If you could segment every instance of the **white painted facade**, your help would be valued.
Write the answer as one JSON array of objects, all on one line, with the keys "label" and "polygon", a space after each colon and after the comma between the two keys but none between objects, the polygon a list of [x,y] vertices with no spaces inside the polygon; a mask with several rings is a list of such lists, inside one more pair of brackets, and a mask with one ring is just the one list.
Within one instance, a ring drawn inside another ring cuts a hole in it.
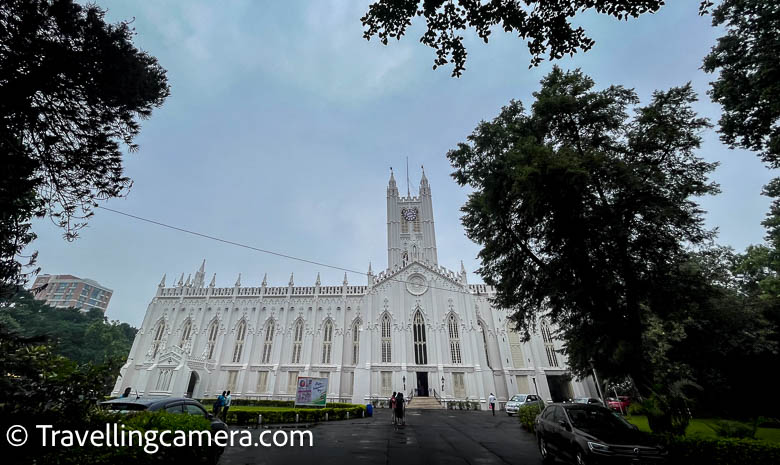
[{"label": "white painted facade", "polygon": [[287,286],[270,287],[265,277],[259,287],[242,286],[240,277],[233,287],[215,287],[215,277],[205,286],[205,263],[186,283],[182,277],[174,287],[166,287],[164,276],[149,306],[112,395],[118,395],[127,387],[142,395],[188,395],[198,398],[213,397],[228,389],[237,398],[294,399],[296,376],[329,376],[329,399],[365,404],[373,399],[385,399],[394,391],[404,391],[407,396],[428,384],[428,393],[446,401],[467,400],[485,402],[491,392],[502,402],[515,393],[538,393],[547,400],[596,395],[592,380],[567,380],[568,370],[558,342],[549,337],[550,329],[541,326],[529,342],[520,342],[520,336],[507,328],[507,311],[489,305],[493,289],[483,284],[468,284],[463,264],[459,273],[438,265],[430,185],[423,173],[418,196],[400,196],[392,173],[387,190],[388,268],[375,276],[369,265],[366,285],[349,285],[346,274],[342,285],[322,286],[318,275],[312,286],[295,286],[292,275]]}]

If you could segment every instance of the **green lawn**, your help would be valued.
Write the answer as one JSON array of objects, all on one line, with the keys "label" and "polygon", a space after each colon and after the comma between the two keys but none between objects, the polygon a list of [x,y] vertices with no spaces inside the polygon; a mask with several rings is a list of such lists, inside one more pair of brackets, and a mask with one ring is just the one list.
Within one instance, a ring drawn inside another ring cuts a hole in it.
[{"label": "green lawn", "polygon": [[[700,435],[703,436],[717,437],[715,431],[708,425],[717,420],[713,419],[692,419],[686,431],[686,436]],[[759,427],[756,433],[756,439],[765,440],[771,442],[776,442],[780,443],[780,429],[776,428],[763,428]],[[646,416],[633,415],[625,418],[631,423],[637,426],[641,431],[650,432],[650,430]]]}]

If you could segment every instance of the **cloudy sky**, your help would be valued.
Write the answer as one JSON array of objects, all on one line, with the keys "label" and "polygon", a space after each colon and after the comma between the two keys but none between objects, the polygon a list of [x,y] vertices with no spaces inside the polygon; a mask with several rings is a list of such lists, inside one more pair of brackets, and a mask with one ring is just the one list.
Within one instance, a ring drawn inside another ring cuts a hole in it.
[{"label": "cloudy sky", "polygon": [[[423,164],[432,188],[440,265],[457,270],[462,259],[469,273],[476,269],[478,247],[465,237],[458,216],[468,192],[454,183],[445,154],[472,131],[480,120],[492,119],[511,98],[531,104],[531,94],[552,65],[548,62],[530,71],[526,44],[497,30],[487,46],[468,33],[468,64],[463,78],[450,78],[450,68],[431,70],[434,52],[419,43],[420,20],[405,39],[387,46],[363,39],[360,19],[371,0],[294,2],[226,1],[135,2],[98,0],[112,22],[134,19],[137,46],[157,57],[167,72],[173,93],[143,126],[139,152],[126,156],[126,173],[136,182],[128,197],[105,202],[108,207],[242,243],[352,269],[365,270],[371,260],[376,272],[386,265],[385,190],[391,166],[395,168],[402,192],[406,189],[404,164],[409,157],[411,188],[415,192]],[[324,284],[341,284],[343,273],[198,238],[99,210],[76,242],[64,242],[60,231],[44,219],[34,225],[39,237],[33,244],[44,273],[89,277],[114,290],[107,316],[138,326],[164,272],[169,282],[194,271],[205,257],[208,281],[215,272],[218,286],[232,286],[241,272],[243,286],[259,285],[265,272],[271,285],[286,285],[292,272],[297,285],[312,285],[319,271]],[[701,60],[721,33],[696,13],[698,2],[671,2],[657,14],[626,22],[586,14],[579,20],[597,43],[591,51],[557,62],[562,68],[582,68],[601,88],[616,83],[635,88],[645,104],[653,90],[692,82],[701,99],[696,110],[716,121],[720,110],[705,96],[711,77],[700,70]],[[753,154],[723,147],[714,131],[707,133],[700,155],[722,163],[714,175],[724,193],[702,200],[710,227],[719,227],[719,241],[738,249],[763,240],[761,221],[769,205],[759,190],[772,177]],[[365,275],[349,275],[350,283],[365,284]],[[470,283],[480,280],[471,272]]]}]

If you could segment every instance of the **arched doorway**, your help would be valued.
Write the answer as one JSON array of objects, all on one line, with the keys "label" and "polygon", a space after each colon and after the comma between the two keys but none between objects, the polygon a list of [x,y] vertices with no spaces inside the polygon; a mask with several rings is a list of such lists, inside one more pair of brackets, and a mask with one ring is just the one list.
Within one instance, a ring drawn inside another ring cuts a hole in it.
[{"label": "arched doorway", "polygon": [[199,380],[199,376],[196,371],[192,371],[190,377],[185,397],[190,398],[192,398],[196,387]]}]

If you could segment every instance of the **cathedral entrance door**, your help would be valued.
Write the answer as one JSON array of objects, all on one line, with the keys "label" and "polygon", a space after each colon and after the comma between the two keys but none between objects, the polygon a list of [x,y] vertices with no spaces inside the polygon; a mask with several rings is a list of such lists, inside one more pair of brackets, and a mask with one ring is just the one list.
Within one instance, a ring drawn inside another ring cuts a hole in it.
[{"label": "cathedral entrance door", "polygon": [[417,396],[422,396],[426,397],[429,395],[428,390],[428,372],[417,372]]}]

